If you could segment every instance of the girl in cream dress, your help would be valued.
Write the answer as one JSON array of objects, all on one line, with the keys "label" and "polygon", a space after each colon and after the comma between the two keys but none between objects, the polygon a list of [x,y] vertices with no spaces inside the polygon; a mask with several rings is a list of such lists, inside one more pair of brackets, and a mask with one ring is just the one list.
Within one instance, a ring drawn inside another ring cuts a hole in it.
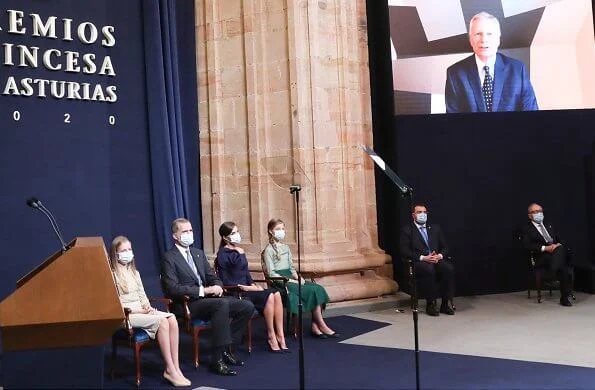
[{"label": "girl in cream dress", "polygon": [[180,369],[178,355],[179,334],[177,320],[173,314],[157,310],[151,306],[144,289],[139,273],[136,268],[134,257],[130,241],[125,236],[117,236],[112,242],[110,253],[110,265],[113,271],[117,289],[122,306],[131,310],[129,317],[131,326],[135,328],[141,328],[153,339],[157,338],[166,365],[163,377],[176,386],[190,386],[191,382],[183,374]]}]

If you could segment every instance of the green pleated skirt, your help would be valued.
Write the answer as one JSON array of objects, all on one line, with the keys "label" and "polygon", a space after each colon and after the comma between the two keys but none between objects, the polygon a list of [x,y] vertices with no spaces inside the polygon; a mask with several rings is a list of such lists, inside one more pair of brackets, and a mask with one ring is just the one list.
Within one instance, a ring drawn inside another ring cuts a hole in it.
[{"label": "green pleated skirt", "polygon": [[[301,288],[303,312],[309,312],[314,310],[316,306],[325,306],[329,301],[329,297],[325,289],[320,285],[313,282],[307,282]],[[298,283],[289,283],[286,284],[287,290],[289,306],[292,313],[297,314],[298,310],[299,297],[298,292]],[[292,277],[290,269],[285,269],[281,270],[276,270],[277,273],[288,278]]]}]

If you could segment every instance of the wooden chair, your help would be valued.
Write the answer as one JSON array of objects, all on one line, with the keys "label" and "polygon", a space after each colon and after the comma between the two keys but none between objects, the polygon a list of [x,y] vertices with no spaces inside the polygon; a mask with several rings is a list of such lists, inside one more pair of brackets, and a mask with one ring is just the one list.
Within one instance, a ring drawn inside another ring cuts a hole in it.
[{"label": "wooden chair", "polygon": [[552,295],[552,289],[559,289],[559,282],[555,278],[547,269],[536,267],[535,260],[535,253],[529,251],[527,255],[528,258],[529,268],[527,289],[528,299],[531,299],[531,288],[533,283],[537,292],[537,300],[540,304],[542,300],[542,287],[549,291],[550,298]]},{"label": "wooden chair", "polygon": [[[246,346],[248,351],[250,355],[252,351],[252,320],[260,316],[260,313],[255,309],[254,312],[247,324],[246,335]],[[223,285],[224,294],[227,295],[236,297],[239,299],[245,299],[245,295],[243,291],[238,285]],[[217,258],[215,258],[214,263],[214,270],[218,277],[219,277],[220,270]],[[258,283],[266,283],[266,280],[259,280],[253,279],[253,282]]]},{"label": "wooden chair", "polygon": [[205,330],[209,329],[211,325],[209,321],[202,320],[197,318],[192,318],[191,313],[189,307],[189,303],[191,300],[190,296],[184,295],[182,302],[183,308],[183,316],[182,321],[183,325],[183,329],[192,336],[193,342],[193,363],[195,368],[198,368],[200,364],[200,333]]},{"label": "wooden chair", "polygon": [[[176,303],[182,305],[182,313],[181,318],[177,318],[180,325],[181,323],[181,328],[192,336],[193,344],[193,364],[195,368],[198,368],[200,364],[200,334],[201,332],[210,328],[210,321],[206,321],[199,319],[193,319],[189,308],[190,296],[185,295],[179,300],[170,299],[170,306]],[[160,275],[160,282],[163,293],[167,295],[163,280]]]},{"label": "wooden chair", "polygon": [[[550,290],[549,291],[550,298],[553,295],[552,290],[560,290],[560,283],[557,279],[557,276],[551,271],[545,268],[536,266],[535,259],[537,254],[531,251],[528,254],[529,270],[528,279],[528,299],[531,299],[531,286],[534,282],[535,289],[537,292],[537,299],[540,304],[542,300],[542,289]],[[575,294],[571,292],[570,297],[574,300],[576,300]],[[572,291],[573,288],[573,276],[570,283]]]},{"label": "wooden chair", "polygon": [[[542,289],[549,290],[550,298],[553,294],[552,291],[560,289],[560,284],[555,274],[546,268],[537,266],[535,260],[538,253],[524,249],[522,243],[522,232],[519,228],[516,235],[517,236],[517,240],[527,259],[529,268],[527,289],[528,299],[532,298],[531,297],[532,284],[537,292],[537,299],[538,303],[542,303]],[[567,260],[569,261],[572,252],[567,248]],[[575,295],[571,292],[571,297],[574,301],[576,299]],[[573,284],[571,280],[571,289]]]},{"label": "wooden chair", "polygon": [[[286,320],[285,329],[286,333],[289,333],[289,329],[293,328],[292,334],[295,339],[297,339],[298,327],[298,321],[296,316],[291,313],[288,299],[287,286],[289,279],[285,277],[275,277],[269,276],[269,273],[267,269],[265,258],[265,249],[261,253],[261,266],[264,278],[269,286],[274,287],[280,292],[282,299],[283,304],[286,309]],[[290,326],[293,321],[293,327]]]},{"label": "wooden chair", "polygon": [[[115,363],[117,355],[117,346],[120,345],[126,346],[134,349],[134,357],[136,369],[136,379],[135,383],[137,387],[140,386],[141,380],[141,349],[151,340],[147,332],[140,328],[135,328],[131,326],[129,317],[132,309],[124,308],[125,316],[125,326],[117,331],[112,336],[112,351],[111,372],[112,380],[115,376]],[[169,299],[165,298],[148,298],[152,302],[157,302],[163,304],[167,312],[169,312],[169,305],[173,302]]]},{"label": "wooden chair", "polygon": [[[407,278],[407,283],[410,293],[412,299],[411,303],[412,309],[414,304],[413,299],[413,283],[414,261],[411,259],[405,259],[404,263],[406,268],[405,270],[405,274]],[[450,299],[450,303],[454,311],[456,311],[456,307],[454,303],[454,298]],[[446,256],[446,260],[452,263],[453,261],[452,256]],[[423,297],[418,294],[418,299],[426,299]]]}]

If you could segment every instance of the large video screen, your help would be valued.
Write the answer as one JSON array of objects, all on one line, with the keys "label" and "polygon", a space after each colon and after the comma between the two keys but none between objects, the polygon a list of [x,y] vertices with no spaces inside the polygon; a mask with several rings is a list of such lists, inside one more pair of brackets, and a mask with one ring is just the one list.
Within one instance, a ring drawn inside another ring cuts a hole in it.
[{"label": "large video screen", "polygon": [[584,109],[595,109],[595,41],[592,0],[388,0],[389,9],[395,114],[423,114]]}]

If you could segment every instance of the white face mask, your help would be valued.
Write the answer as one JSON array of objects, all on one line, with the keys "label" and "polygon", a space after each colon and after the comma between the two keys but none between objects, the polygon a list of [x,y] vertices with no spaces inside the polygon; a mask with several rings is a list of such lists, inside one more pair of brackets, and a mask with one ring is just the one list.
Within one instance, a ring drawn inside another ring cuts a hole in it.
[{"label": "white face mask", "polygon": [[193,236],[193,232],[185,232],[180,235],[180,239],[179,240],[182,245],[186,247],[188,247],[193,244],[194,240]]},{"label": "white face mask", "polygon": [[285,230],[275,230],[274,229],[273,234],[276,240],[280,240],[279,241],[284,239],[286,235]]},{"label": "white face mask", "polygon": [[133,251],[131,250],[129,251],[125,251],[117,253],[118,258],[118,262],[122,264],[122,265],[126,265],[130,263],[133,260],[134,256]]},{"label": "white face mask", "polygon": [[417,223],[421,225],[424,225],[427,221],[427,213],[418,213],[420,214],[416,214],[415,218]]},{"label": "white face mask", "polygon": [[229,235],[229,241],[234,244],[238,244],[241,243],[241,237],[239,232],[236,232]]}]

